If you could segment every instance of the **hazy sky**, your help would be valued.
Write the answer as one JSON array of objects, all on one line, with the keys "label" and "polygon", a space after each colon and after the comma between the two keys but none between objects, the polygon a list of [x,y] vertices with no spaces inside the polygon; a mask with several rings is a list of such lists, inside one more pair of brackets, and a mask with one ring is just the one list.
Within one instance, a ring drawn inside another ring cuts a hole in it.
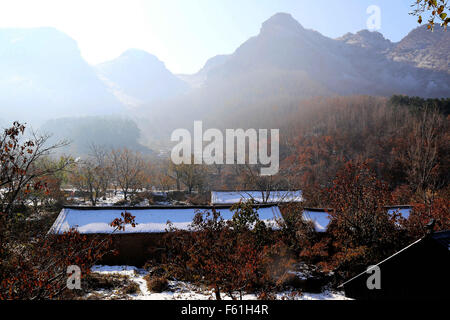
[{"label": "hazy sky", "polygon": [[378,5],[381,10],[381,32],[392,41],[398,41],[417,25],[415,17],[408,15],[412,0],[220,0],[0,0],[0,28],[11,27],[27,27],[52,26],[66,33],[77,41],[83,56],[89,63],[94,64],[115,58],[128,48],[136,48],[143,49],[157,56],[173,73],[193,73],[199,70],[208,58],[218,54],[231,53],[248,38],[258,33],[261,23],[277,12],[288,12],[306,28],[314,29],[329,37],[338,37],[347,32],[355,32],[366,28],[366,22],[369,16],[366,11],[370,5]]}]

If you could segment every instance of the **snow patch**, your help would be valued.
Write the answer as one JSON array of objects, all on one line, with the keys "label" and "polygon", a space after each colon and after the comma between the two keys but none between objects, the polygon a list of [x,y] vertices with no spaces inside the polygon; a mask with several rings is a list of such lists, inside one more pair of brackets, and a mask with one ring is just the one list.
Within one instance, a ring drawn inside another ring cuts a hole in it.
[{"label": "snow patch", "polygon": [[[103,274],[107,275],[112,274],[128,276],[130,280],[138,284],[140,289],[140,294],[128,294],[127,299],[140,300],[215,300],[215,293],[211,290],[206,290],[182,281],[169,281],[169,289],[160,293],[153,293],[148,290],[146,281],[144,278],[147,274],[146,270],[137,268],[133,266],[112,266],[96,265],[90,270],[94,273]],[[276,299],[315,300],[351,300],[344,296],[342,292],[325,291],[321,293],[303,293],[299,295],[293,295],[293,291],[284,291],[275,293]],[[94,292],[100,294],[106,299],[110,298],[114,298],[114,293],[109,293],[105,290]],[[257,300],[257,294],[243,294],[242,300]],[[230,295],[222,294],[221,296],[223,300],[231,300]],[[90,297],[89,293],[86,297]]]}]

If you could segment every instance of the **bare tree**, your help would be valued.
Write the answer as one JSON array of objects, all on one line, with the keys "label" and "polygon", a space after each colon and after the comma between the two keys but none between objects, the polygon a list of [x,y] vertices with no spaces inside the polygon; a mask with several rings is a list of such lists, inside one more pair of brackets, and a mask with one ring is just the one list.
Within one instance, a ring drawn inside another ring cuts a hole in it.
[{"label": "bare tree", "polygon": [[414,118],[410,135],[407,141],[407,148],[405,154],[404,163],[409,181],[413,189],[425,194],[427,189],[435,189],[437,181],[438,148],[443,131],[443,123],[441,115],[436,110],[425,109],[420,117]]},{"label": "bare tree", "polygon": [[282,180],[280,176],[271,175],[269,176],[263,176],[259,175],[260,169],[260,165],[253,165],[245,164],[244,171],[243,169],[241,173],[246,185],[252,188],[261,192],[261,198],[263,203],[267,203],[270,197],[272,191],[276,191],[282,189],[284,185]]},{"label": "bare tree", "polygon": [[180,179],[183,184],[187,187],[188,193],[192,193],[193,189],[197,188],[198,191],[202,191],[205,185],[206,181],[205,182],[206,169],[204,165],[196,164],[179,164],[180,175]]},{"label": "bare tree", "polygon": [[151,175],[157,183],[160,189],[164,190],[165,191],[169,191],[174,185],[176,181],[175,180],[171,175],[169,172],[170,166],[168,162],[166,161],[159,161],[153,166],[152,167],[151,171]]},{"label": "bare tree", "polygon": [[103,188],[102,176],[100,172],[101,168],[97,167],[92,161],[87,160],[78,164],[77,168],[72,172],[72,183],[78,190],[86,192],[92,205],[96,206],[99,198],[102,192]]},{"label": "bare tree", "polygon": [[92,165],[96,168],[95,171],[99,182],[101,195],[100,193],[99,196],[105,196],[112,179],[113,174],[112,169],[112,164],[110,160],[109,153],[107,149],[101,146],[91,144],[90,149],[90,156]]},{"label": "bare tree", "polygon": [[121,149],[112,150],[110,155],[114,176],[114,180],[122,191],[124,195],[124,200],[127,201],[129,195],[142,187],[143,183],[143,176],[145,163],[140,153],[132,151],[126,148]]},{"label": "bare tree", "polygon": [[10,128],[5,129],[3,133],[0,137],[0,211],[10,216],[13,208],[16,202],[20,198],[21,194],[29,192],[33,189],[37,190],[45,187],[40,180],[44,177],[53,175],[66,169],[74,161],[68,157],[56,163],[50,162],[38,162],[42,159],[51,155],[54,150],[68,145],[68,141],[63,141],[49,145],[46,143],[51,135],[40,135],[32,130],[30,138],[24,139],[25,126],[15,121]]},{"label": "bare tree", "polygon": [[170,159],[168,162],[168,168],[167,173],[169,176],[170,177],[175,180],[176,185],[176,189],[179,190],[181,189],[181,184],[182,166],[180,165],[175,165]]}]

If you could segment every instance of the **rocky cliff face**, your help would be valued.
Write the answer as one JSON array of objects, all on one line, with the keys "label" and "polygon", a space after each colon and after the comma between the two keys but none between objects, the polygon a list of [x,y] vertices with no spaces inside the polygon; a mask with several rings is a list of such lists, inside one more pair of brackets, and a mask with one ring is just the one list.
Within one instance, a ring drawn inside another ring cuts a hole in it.
[{"label": "rocky cliff face", "polygon": [[403,62],[416,67],[426,69],[445,72],[450,75],[450,30],[446,31],[438,27],[432,32],[427,30],[426,26],[422,26],[413,30],[390,50],[387,55],[391,60],[399,62]]},{"label": "rocky cliff face", "polygon": [[394,47],[394,44],[389,40],[384,38],[384,36],[380,33],[375,31],[373,32],[366,30],[361,30],[355,34],[351,33],[348,33],[341,37],[335,40],[341,41],[347,44],[364,48],[371,50],[373,50],[378,53],[386,53]]},{"label": "rocky cliff face", "polygon": [[[334,94],[355,94],[388,95],[396,94],[419,95],[426,97],[440,97],[448,95],[450,89],[449,60],[445,40],[449,35],[441,31],[431,34],[422,28],[415,29],[399,43],[394,43],[384,38],[381,33],[364,30],[354,34],[347,34],[337,39],[328,38],[315,31],[303,28],[290,14],[278,13],[263,23],[259,34],[245,42],[231,55],[221,63],[210,68],[204,85],[227,86],[231,81],[238,82],[242,77],[248,83],[256,85],[261,82],[262,75],[277,88],[282,87],[296,95],[305,88],[323,88],[317,91],[317,96],[327,92]],[[308,94],[315,94],[308,89]]]}]

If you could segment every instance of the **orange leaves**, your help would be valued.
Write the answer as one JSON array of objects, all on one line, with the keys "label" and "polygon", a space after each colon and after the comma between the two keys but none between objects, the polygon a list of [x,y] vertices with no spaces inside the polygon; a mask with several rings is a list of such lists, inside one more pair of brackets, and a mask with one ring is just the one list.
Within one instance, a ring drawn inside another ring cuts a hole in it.
[{"label": "orange leaves", "polygon": [[[192,281],[199,281],[218,292],[225,292],[234,298],[233,292],[264,290],[273,285],[281,274],[285,272],[292,264],[290,250],[281,242],[277,243],[272,233],[257,226],[261,223],[256,215],[249,211],[250,207],[240,204],[232,221],[223,221],[219,213],[214,210],[211,212],[199,213],[194,220],[193,230],[189,232],[178,230],[166,234],[166,242],[170,258],[166,261],[177,269],[182,278]],[[256,227],[250,228],[250,224]]]},{"label": "orange leaves", "polygon": [[135,225],[136,227],[135,216],[133,216],[128,212],[126,211],[121,213],[122,218],[117,218],[113,220],[110,224],[111,227],[115,228],[115,230],[121,231],[125,231],[125,225],[130,224],[134,229]]},{"label": "orange leaves", "polygon": [[322,189],[323,198],[327,200],[327,205],[333,209],[330,213],[331,221],[328,227],[328,234],[324,235],[319,241],[310,243],[300,254],[304,257],[315,258],[319,265],[327,270],[336,268],[352,273],[352,270],[357,270],[360,265],[375,262],[398,249],[402,244],[399,237],[400,231],[395,219],[391,219],[385,207],[392,203],[392,195],[387,185],[376,177],[375,173],[371,168],[368,161],[350,161],[345,164],[337,174],[331,187]]},{"label": "orange leaves", "polygon": [[46,299],[59,298],[65,294],[67,275],[66,276],[67,267],[71,265],[79,265],[83,276],[88,274],[93,264],[109,252],[109,247],[112,242],[110,238],[102,239],[95,237],[89,237],[80,234],[73,229],[60,235],[51,235],[37,239],[26,247],[26,251],[23,256],[19,255],[14,255],[8,258],[7,263],[0,265],[0,299]]},{"label": "orange leaves", "polygon": [[408,219],[402,222],[405,228],[406,228],[413,239],[421,238],[426,232],[425,225],[434,219],[435,221],[434,231],[450,230],[450,200],[443,197],[438,197],[438,196],[428,203],[417,203],[413,204],[413,209]]},{"label": "orange leaves", "polygon": [[418,23],[421,24],[423,20],[422,14],[428,14],[428,24],[427,29],[432,30],[434,29],[435,21],[437,19],[441,21],[440,25],[446,28],[449,22],[450,22],[450,18],[447,18],[447,13],[443,11],[449,11],[450,7],[448,4],[447,0],[415,0],[416,9],[411,12],[410,14],[418,16]]}]

